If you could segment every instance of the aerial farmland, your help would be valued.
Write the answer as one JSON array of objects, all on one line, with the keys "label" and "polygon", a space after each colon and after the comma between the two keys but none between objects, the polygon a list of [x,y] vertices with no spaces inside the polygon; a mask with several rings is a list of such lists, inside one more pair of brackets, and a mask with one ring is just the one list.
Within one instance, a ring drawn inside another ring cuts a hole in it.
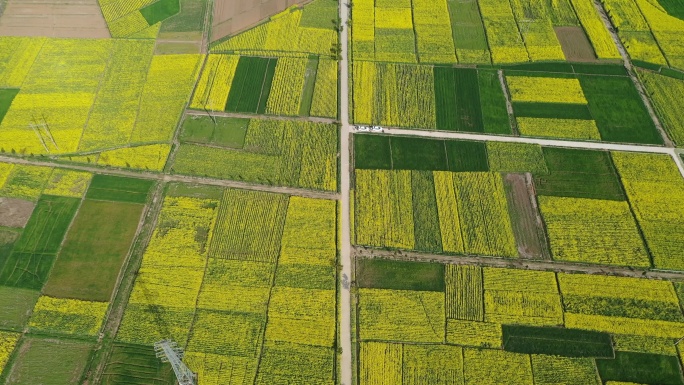
[{"label": "aerial farmland", "polygon": [[684,385],[684,258],[684,7],[679,0],[100,0],[56,1],[0,0],[0,385],[488,385]]}]

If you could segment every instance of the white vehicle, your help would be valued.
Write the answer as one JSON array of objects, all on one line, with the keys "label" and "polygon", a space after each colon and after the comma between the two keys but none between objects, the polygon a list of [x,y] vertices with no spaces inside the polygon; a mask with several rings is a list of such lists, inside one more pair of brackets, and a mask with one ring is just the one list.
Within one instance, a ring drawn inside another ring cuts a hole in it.
[{"label": "white vehicle", "polygon": [[357,131],[369,131],[372,129],[368,126],[360,125],[357,125],[356,128]]},{"label": "white vehicle", "polygon": [[371,131],[376,132],[383,132],[383,128],[380,126],[372,126],[370,129]]}]

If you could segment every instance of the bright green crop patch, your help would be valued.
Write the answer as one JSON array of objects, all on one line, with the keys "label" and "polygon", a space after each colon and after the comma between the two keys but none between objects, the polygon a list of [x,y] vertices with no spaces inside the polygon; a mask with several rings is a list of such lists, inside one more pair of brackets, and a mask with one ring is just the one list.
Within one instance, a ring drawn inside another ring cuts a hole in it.
[{"label": "bright green crop patch", "polygon": [[597,367],[600,375],[603,381],[617,381],[650,384],[675,385],[679,385],[683,384],[679,363],[676,357],[663,355],[627,352],[615,352],[615,359],[600,359],[596,360]]},{"label": "bright green crop patch", "polygon": [[102,385],[164,385],[174,381],[175,376],[170,365],[162,363],[156,356],[152,346],[144,346],[116,343],[113,347],[104,371]]},{"label": "bright green crop patch", "polygon": [[0,89],[0,121],[1,123],[5,115],[9,109],[12,102],[15,96],[19,93],[19,89]]},{"label": "bright green crop patch", "polygon": [[264,113],[274,75],[277,62],[277,58],[266,58],[241,56],[231,85],[225,110],[229,112]]},{"label": "bright green crop patch", "polygon": [[609,334],[597,332],[574,329],[539,327],[516,325],[503,325],[503,332],[504,350],[519,353],[552,355],[570,357],[613,357],[613,351],[612,342]]},{"label": "bright green crop patch", "polygon": [[211,144],[233,148],[242,148],[244,144],[246,134],[250,119],[214,117],[190,115],[184,120],[180,137],[183,142]]},{"label": "bright green crop patch", "polygon": [[472,171],[488,171],[489,169],[485,143],[481,142],[467,141],[446,141],[446,148],[449,165],[449,171],[455,172]]},{"label": "bright green crop patch", "polygon": [[147,21],[149,25],[153,25],[166,19],[178,13],[181,9],[179,0],[160,0],[140,9],[140,12]]},{"label": "bright green crop patch", "polygon": [[433,291],[439,292],[444,291],[444,265],[437,263],[426,263],[386,260],[380,259],[358,259],[356,269],[356,279],[359,287],[370,288],[404,290]]},{"label": "bright green crop patch", "polygon": [[118,202],[141,203],[145,203],[150,190],[154,183],[154,181],[142,179],[96,174],[93,178],[86,194],[86,198],[96,200],[106,200]]},{"label": "bright green crop patch", "polygon": [[545,118],[568,119],[576,119],[591,120],[592,116],[587,106],[582,104],[547,103],[514,102],[513,106],[515,117]]},{"label": "bright green crop patch", "polygon": [[478,77],[476,69],[460,69],[444,67],[434,67],[434,80],[437,121],[437,129],[444,130],[475,132],[484,132],[480,102]]},{"label": "bright green crop patch", "polygon": [[549,173],[544,175],[535,174],[535,184],[538,195],[547,195],[584,198],[619,200],[626,200],[622,187],[608,152],[544,147],[543,151]]},{"label": "bright green crop patch", "polygon": [[447,160],[444,145],[444,141],[419,138],[398,137],[394,137],[389,139],[391,144],[392,165],[393,169],[402,170],[447,170]]},{"label": "bright green crop patch", "polygon": [[495,134],[511,134],[511,128],[506,105],[506,100],[497,71],[478,70],[479,93],[481,106],[483,123],[485,132]]},{"label": "bright green crop patch", "polygon": [[21,331],[28,320],[30,313],[39,297],[40,292],[33,290],[12,287],[0,286],[0,328]]},{"label": "bright green crop patch", "polygon": [[368,135],[354,135],[354,164],[356,169],[392,169],[392,162],[390,146],[390,136]]}]

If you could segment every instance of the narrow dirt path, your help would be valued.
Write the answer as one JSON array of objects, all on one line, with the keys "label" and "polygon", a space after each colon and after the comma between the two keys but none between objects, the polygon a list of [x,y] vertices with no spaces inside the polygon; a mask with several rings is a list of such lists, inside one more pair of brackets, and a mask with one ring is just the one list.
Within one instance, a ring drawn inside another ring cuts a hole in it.
[{"label": "narrow dirt path", "polygon": [[[331,124],[338,123],[336,120],[327,118],[299,116],[275,116],[271,115],[238,113],[215,111],[211,111],[210,114],[215,117],[227,117],[251,119],[257,118],[274,120],[291,121],[301,121],[321,123]],[[191,110],[186,110],[185,115],[206,116],[209,114],[205,111]]]},{"label": "narrow dirt path", "polygon": [[371,258],[433,262],[462,265],[474,265],[486,267],[513,268],[519,269],[573,273],[598,274],[618,276],[683,281],[684,277],[684,272],[640,269],[625,267],[598,265],[579,264],[566,262],[522,259],[512,259],[496,257],[478,256],[455,256],[408,251],[394,251],[355,246],[353,250],[354,257]]}]

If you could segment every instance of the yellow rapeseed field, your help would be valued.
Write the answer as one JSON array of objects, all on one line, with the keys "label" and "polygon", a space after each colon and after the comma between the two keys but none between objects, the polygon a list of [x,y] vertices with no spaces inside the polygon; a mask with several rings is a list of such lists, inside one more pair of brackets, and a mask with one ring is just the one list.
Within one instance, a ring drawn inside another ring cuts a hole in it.
[{"label": "yellow rapeseed field", "polygon": [[92,173],[62,169],[57,168],[53,170],[52,174],[42,194],[81,198],[85,192],[92,178]]},{"label": "yellow rapeseed field", "polygon": [[5,331],[0,331],[0,373],[2,372],[9,358],[21,335],[20,333],[11,332]]},{"label": "yellow rapeseed field", "polygon": [[36,331],[91,336],[95,336],[100,329],[109,304],[106,302],[85,301],[81,300],[56,298],[45,296],[41,296],[34,308],[29,323],[29,329]]}]

